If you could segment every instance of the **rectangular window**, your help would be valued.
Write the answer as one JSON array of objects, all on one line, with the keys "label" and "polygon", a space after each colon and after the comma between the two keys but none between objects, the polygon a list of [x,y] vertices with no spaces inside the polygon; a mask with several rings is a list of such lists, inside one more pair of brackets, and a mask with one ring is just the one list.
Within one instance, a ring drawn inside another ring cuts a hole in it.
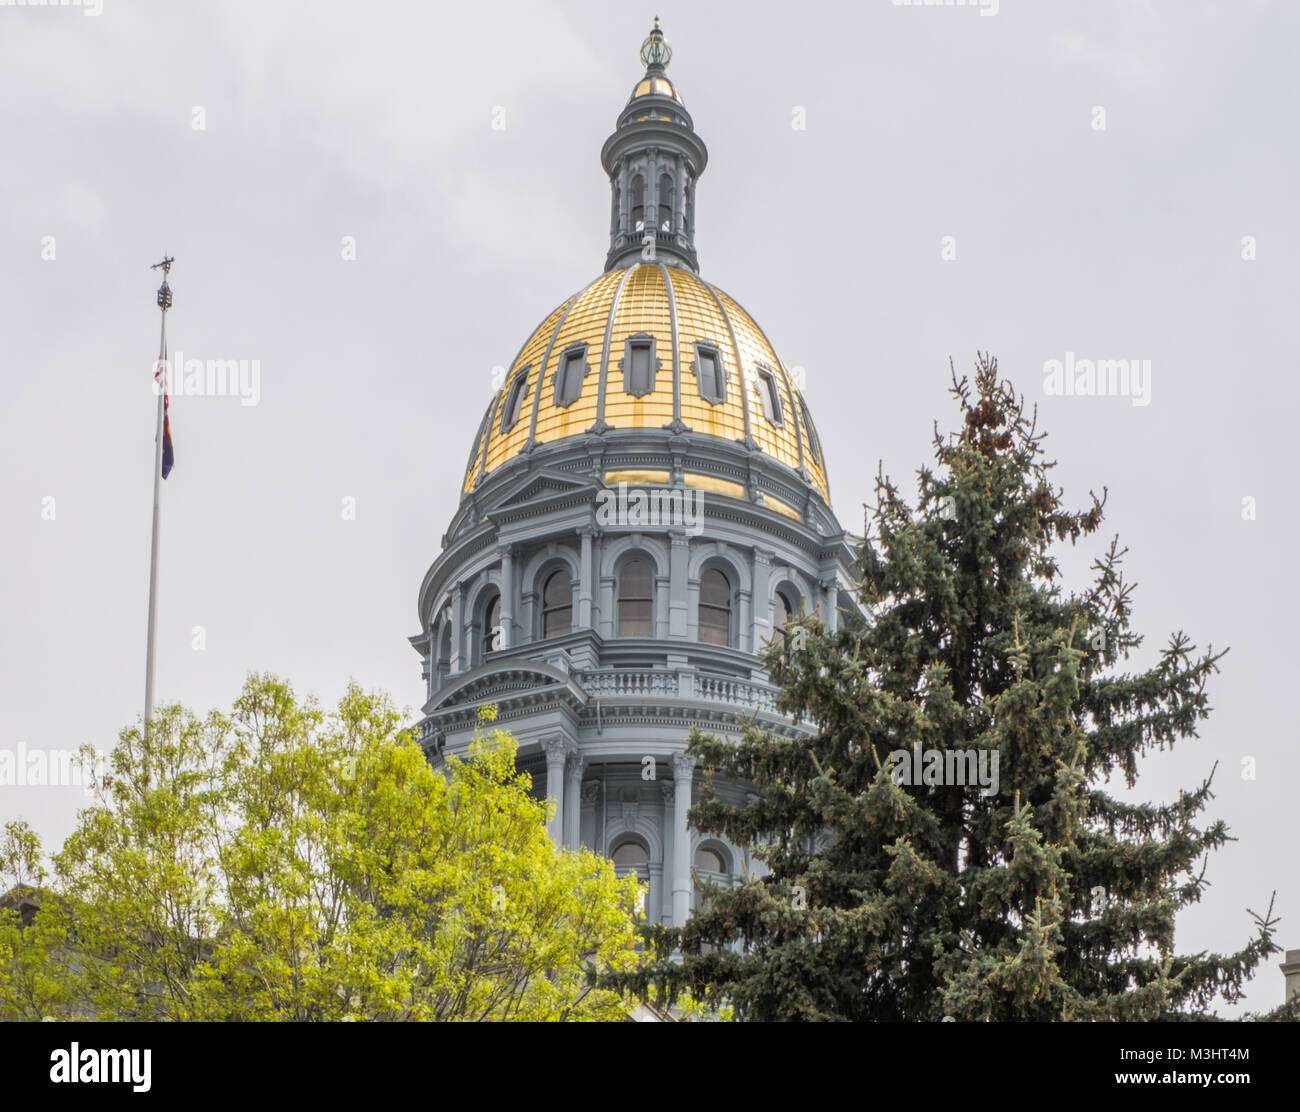
[{"label": "rectangular window", "polygon": [[648,343],[638,343],[632,346],[632,378],[634,387],[639,391],[643,391],[648,386],[650,366],[649,364],[650,348]]},{"label": "rectangular window", "polygon": [[561,357],[554,385],[555,404],[559,406],[569,406],[581,396],[582,384],[587,368],[585,361],[586,345],[584,344],[576,348],[565,352]]},{"label": "rectangular window", "polygon": [[705,400],[715,404],[723,401],[725,396],[723,375],[720,354],[717,349],[697,344],[696,351],[696,371],[699,394]]},{"label": "rectangular window", "polygon": [[624,358],[622,364],[624,375],[624,388],[626,393],[639,397],[652,392],[654,388],[654,337],[647,335],[637,335],[629,338],[626,343]]},{"label": "rectangular window", "polygon": [[763,413],[767,420],[774,426],[779,426],[783,424],[783,415],[780,396],[774,372],[767,368],[758,369],[758,381],[756,385]]},{"label": "rectangular window", "polygon": [[502,414],[501,425],[502,432],[508,431],[519,419],[527,389],[529,368],[525,367],[516,377],[510,388]]}]

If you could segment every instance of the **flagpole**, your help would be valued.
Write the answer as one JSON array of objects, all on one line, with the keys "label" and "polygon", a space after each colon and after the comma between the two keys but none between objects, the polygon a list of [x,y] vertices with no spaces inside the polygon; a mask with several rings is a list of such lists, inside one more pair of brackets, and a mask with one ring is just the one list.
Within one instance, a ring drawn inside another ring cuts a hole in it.
[{"label": "flagpole", "polygon": [[156,644],[156,623],[160,521],[160,498],[164,441],[164,406],[167,387],[166,344],[166,313],[172,303],[172,295],[167,279],[173,258],[166,256],[162,262],[150,268],[163,270],[163,282],[157,293],[157,303],[160,309],[161,321],[160,347],[155,376],[158,397],[156,417],[151,546],[147,631],[145,697],[143,728],[146,738],[153,712],[154,683]]}]

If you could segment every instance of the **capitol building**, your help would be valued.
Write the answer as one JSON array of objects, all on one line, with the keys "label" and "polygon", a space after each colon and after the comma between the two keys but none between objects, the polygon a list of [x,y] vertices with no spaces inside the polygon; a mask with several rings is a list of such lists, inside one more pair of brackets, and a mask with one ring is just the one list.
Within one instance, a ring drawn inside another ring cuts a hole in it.
[{"label": "capitol building", "polygon": [[602,272],[555,306],[524,341],[472,439],[458,509],[418,590],[419,631],[410,641],[422,657],[428,693],[418,731],[431,761],[466,752],[484,705],[498,706],[497,724],[518,738],[520,766],[555,804],[551,834],[562,846],[594,848],[649,886],[649,919],[682,925],[695,904],[701,879],[736,885],[753,866],[742,850],[686,824],[701,774],[684,750],[691,726],[733,737],[752,719],[774,733],[797,737],[808,729],[780,714],[759,654],[789,619],[813,613],[830,628],[857,606],[852,596],[853,540],[832,514],[822,446],[799,386],[761,328],[735,298],[702,278],[695,245],[697,184],[708,163],[707,149],[667,69],[672,53],[657,22],[640,50],[644,69],[600,154],[610,181],[609,248]]}]

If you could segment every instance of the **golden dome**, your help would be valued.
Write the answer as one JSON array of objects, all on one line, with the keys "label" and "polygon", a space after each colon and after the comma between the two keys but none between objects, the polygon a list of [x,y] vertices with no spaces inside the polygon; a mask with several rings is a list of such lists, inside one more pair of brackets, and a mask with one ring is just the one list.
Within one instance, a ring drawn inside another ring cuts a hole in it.
[{"label": "golden dome", "polygon": [[[821,448],[801,393],[758,325],[734,299],[681,266],[640,262],[606,272],[551,312],[524,343],[489,408],[475,442],[463,487],[466,494],[532,443],[540,445],[608,429],[674,429],[748,444],[802,476],[829,502]],[[557,379],[563,379],[557,404]]]}]

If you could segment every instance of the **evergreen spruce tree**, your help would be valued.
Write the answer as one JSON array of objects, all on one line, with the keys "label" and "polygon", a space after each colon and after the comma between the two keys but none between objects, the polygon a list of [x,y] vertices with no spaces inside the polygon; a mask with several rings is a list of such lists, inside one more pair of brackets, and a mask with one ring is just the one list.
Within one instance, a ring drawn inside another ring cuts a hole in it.
[{"label": "evergreen spruce tree", "polygon": [[[770,871],[731,889],[709,888],[707,908],[680,930],[647,928],[656,959],[623,985],[735,1007],[737,1018],[767,1020],[1149,1020],[1205,1016],[1218,998],[1235,1001],[1258,962],[1274,951],[1272,910],[1254,918],[1253,936],[1234,954],[1178,954],[1174,938],[1175,915],[1204,893],[1206,856],[1230,837],[1222,821],[1198,821],[1211,798],[1211,776],[1166,804],[1126,802],[1106,790],[1112,773],[1134,788],[1140,756],[1194,737],[1209,711],[1205,686],[1222,656],[1175,634],[1152,668],[1131,672],[1125,663],[1143,639],[1130,626],[1130,594],[1117,541],[1096,560],[1087,590],[1067,591],[1053,549],[1096,533],[1102,521],[1105,492],[1079,513],[1064,507],[1034,422],[990,358],[980,356],[974,382],[952,376],[961,429],[934,438],[935,467],[921,469],[915,510],[881,472],[872,522],[860,552],[863,622],[846,620],[835,633],[807,618],[770,647],[766,661],[781,689],[779,707],[817,729],[811,739],[780,739],[753,725],[736,741],[695,732],[689,747],[706,769],[705,788],[689,822],[753,850]],[[986,775],[997,769],[996,794],[976,782],[970,766],[947,756],[982,751]],[[746,803],[730,806],[711,789],[723,780],[752,786]],[[917,783],[900,782],[917,746],[944,759],[924,757]]]}]

